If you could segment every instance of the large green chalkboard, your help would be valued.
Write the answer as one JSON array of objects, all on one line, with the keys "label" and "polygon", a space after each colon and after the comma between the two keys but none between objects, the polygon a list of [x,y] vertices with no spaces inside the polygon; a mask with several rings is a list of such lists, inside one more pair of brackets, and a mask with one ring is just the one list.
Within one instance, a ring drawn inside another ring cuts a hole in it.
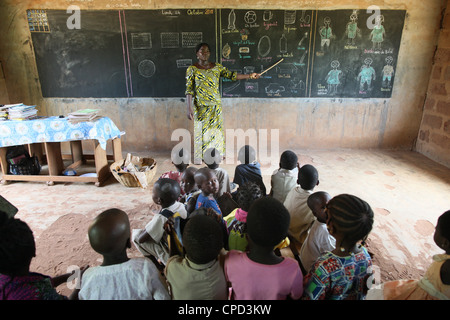
[{"label": "large green chalkboard", "polygon": [[[398,55],[406,13],[404,10],[382,10],[377,14],[373,11],[347,9],[343,10],[262,10],[226,9],[109,10],[80,11],[80,29],[68,29],[67,21],[71,14],[61,10],[41,10],[39,16],[41,20],[44,16],[44,28],[30,24],[31,31],[43,97],[184,97],[185,87],[185,73],[188,66],[195,62],[195,45],[201,42],[208,42],[212,50],[211,60],[219,62],[228,68],[242,73],[261,72],[267,70],[259,80],[242,80],[234,82],[224,79],[221,88],[223,97],[260,97],[265,98],[292,97],[389,98],[392,94]],[[268,70],[274,64],[282,59],[281,63]]]}]

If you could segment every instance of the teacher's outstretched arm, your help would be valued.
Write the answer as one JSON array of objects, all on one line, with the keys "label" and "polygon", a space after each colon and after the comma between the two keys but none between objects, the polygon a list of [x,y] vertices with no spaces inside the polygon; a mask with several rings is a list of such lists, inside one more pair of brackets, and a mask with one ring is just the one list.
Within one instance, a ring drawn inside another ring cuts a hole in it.
[{"label": "teacher's outstretched arm", "polygon": [[237,80],[250,79],[256,79],[260,78],[261,75],[258,73],[252,73],[250,74],[237,74],[236,77]]}]

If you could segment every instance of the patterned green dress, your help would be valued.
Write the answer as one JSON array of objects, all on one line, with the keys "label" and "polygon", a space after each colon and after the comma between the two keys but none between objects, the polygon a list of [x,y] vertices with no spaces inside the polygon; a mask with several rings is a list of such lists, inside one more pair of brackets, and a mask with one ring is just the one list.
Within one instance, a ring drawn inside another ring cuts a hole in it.
[{"label": "patterned green dress", "polygon": [[205,151],[209,148],[216,148],[225,157],[225,140],[221,102],[221,97],[219,89],[220,77],[224,77],[235,81],[237,76],[237,72],[232,72],[217,62],[214,67],[210,69],[201,69],[193,65],[188,68],[186,72],[186,95],[192,95],[193,99],[194,123],[194,160],[197,161],[201,160]]}]

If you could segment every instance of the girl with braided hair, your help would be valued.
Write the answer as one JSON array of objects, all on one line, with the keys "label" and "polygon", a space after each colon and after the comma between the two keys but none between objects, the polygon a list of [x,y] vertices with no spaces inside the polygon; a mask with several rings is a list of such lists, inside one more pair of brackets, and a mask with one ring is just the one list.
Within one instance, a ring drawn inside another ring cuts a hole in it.
[{"label": "girl with braided hair", "polygon": [[366,280],[370,275],[372,263],[369,253],[363,245],[372,229],[374,214],[368,203],[358,197],[347,194],[341,194],[331,199],[326,206],[327,220],[327,226],[330,233],[336,240],[336,247],[333,251],[324,253],[317,259],[304,279],[304,300],[364,300],[366,290]]},{"label": "girl with braided hair", "polygon": [[264,197],[259,185],[251,181],[248,181],[237,190],[237,204],[240,206],[234,210],[226,217],[224,219],[226,223],[228,234],[228,249],[231,250],[247,251],[248,242],[246,234],[247,232],[247,223],[246,225],[248,211],[252,203],[258,199]]}]

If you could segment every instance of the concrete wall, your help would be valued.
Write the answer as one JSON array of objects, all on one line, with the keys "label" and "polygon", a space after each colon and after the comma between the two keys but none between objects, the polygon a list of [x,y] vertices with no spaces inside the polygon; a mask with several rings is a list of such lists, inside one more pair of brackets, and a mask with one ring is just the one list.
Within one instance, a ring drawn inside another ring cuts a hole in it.
[{"label": "concrete wall", "polygon": [[281,0],[274,2],[259,0],[240,2],[228,0],[214,1],[194,0],[187,2],[179,0],[59,0],[52,1],[37,0],[1,0],[0,5],[0,59],[2,61],[10,103],[38,104],[41,115],[61,115],[83,107],[93,107],[101,109],[104,115],[109,116],[126,134],[123,138],[123,151],[142,152],[154,150],[168,150],[178,142],[170,142],[170,135],[175,128],[192,129],[192,122],[187,120],[184,99],[125,98],[121,99],[64,99],[42,98],[30,33],[27,26],[26,9],[65,9],[72,3],[83,9],[151,9],[174,8],[212,8],[297,9],[358,9],[365,10],[371,5],[377,5],[382,9],[399,9],[408,10],[400,48],[392,99],[263,99],[243,98],[223,99],[224,116],[226,128],[280,129],[280,150],[288,148],[388,148],[411,149],[414,145],[422,118],[422,112],[431,71],[433,55],[438,38],[441,16],[447,1],[441,0],[344,1],[340,0]]},{"label": "concrete wall", "polygon": [[430,158],[449,167],[450,167],[450,7],[448,4],[442,23],[442,28],[440,32],[438,44],[434,60],[432,72],[429,83],[426,101],[425,102],[423,116],[416,146],[416,150]]}]

